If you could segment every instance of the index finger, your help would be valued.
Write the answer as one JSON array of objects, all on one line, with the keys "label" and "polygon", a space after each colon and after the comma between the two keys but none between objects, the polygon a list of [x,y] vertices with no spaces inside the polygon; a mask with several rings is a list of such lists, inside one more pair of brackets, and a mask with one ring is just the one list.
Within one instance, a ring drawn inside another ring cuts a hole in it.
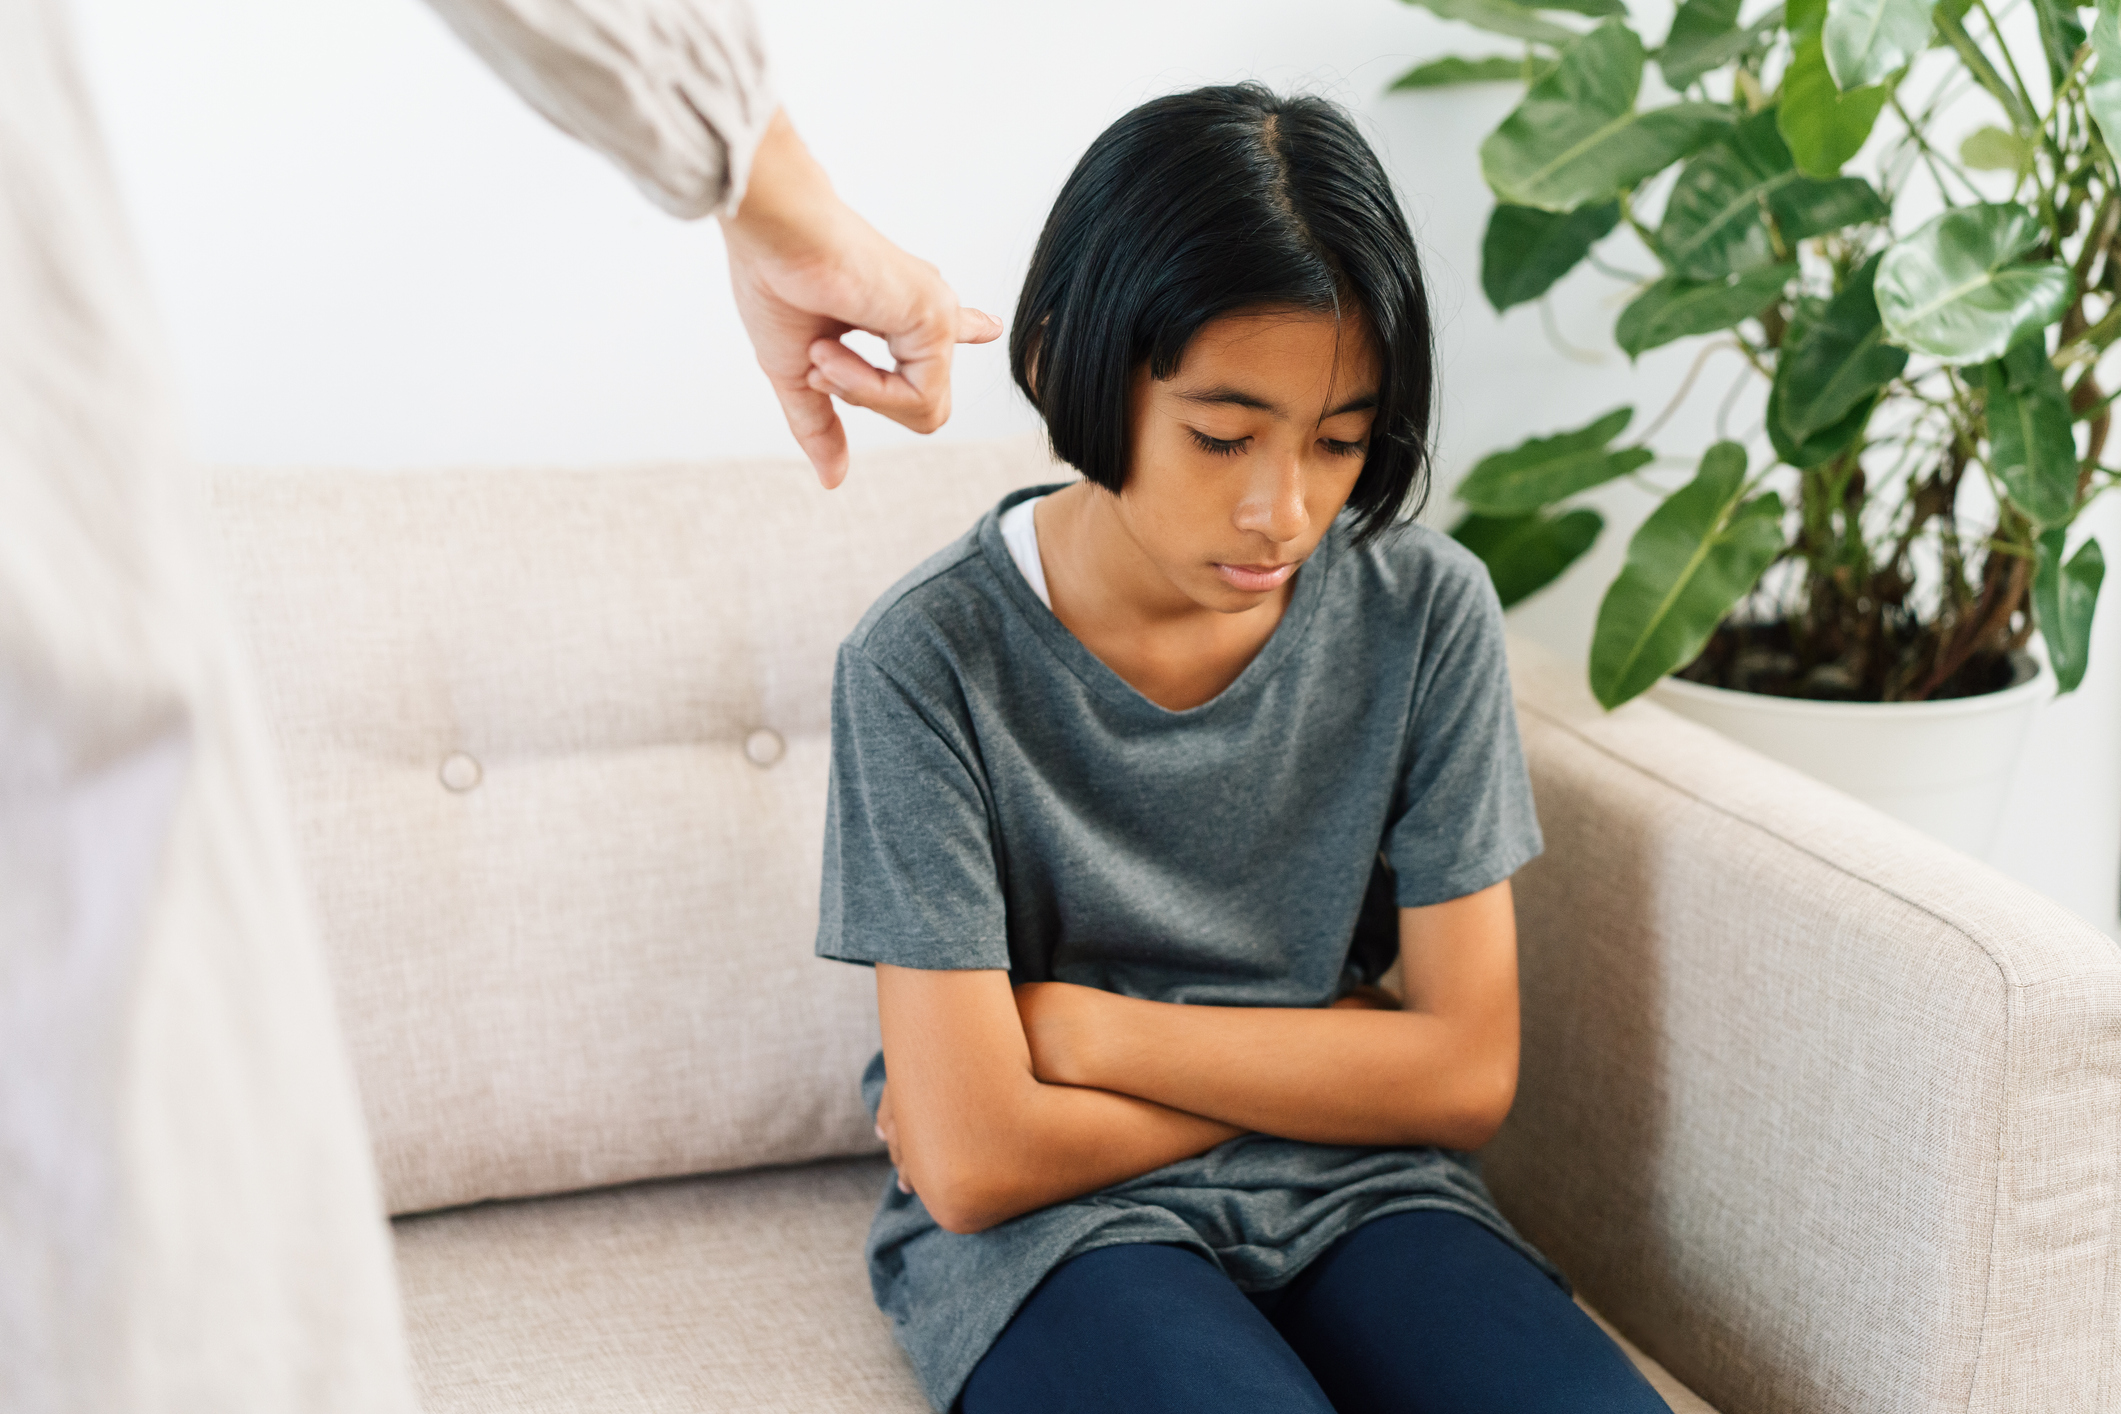
[{"label": "index finger", "polygon": [[774,390],[792,434],[813,466],[824,488],[831,491],[844,480],[849,464],[848,446],[844,427],[828,396],[821,391],[806,387],[785,388],[775,382]]},{"label": "index finger", "polygon": [[810,349],[814,372],[810,387],[835,394],[848,403],[876,411],[918,432],[933,432],[948,420],[951,396],[950,373],[955,343],[987,343],[999,338],[1005,328],[997,318],[971,307],[959,307],[955,312],[952,340],[935,337],[940,330],[933,322],[889,343],[897,363],[892,370],[877,369],[836,339],[816,339]]},{"label": "index finger", "polygon": [[945,343],[935,352],[900,358],[895,369],[878,369],[836,340],[821,340],[812,345],[811,389],[831,393],[850,404],[875,411],[918,432],[933,432],[948,420],[950,399],[949,373],[953,346]]}]

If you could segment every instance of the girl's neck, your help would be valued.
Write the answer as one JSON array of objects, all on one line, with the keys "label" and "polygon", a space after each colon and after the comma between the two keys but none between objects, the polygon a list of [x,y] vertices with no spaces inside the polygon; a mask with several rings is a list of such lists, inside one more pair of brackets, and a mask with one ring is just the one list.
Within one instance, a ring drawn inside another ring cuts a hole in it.
[{"label": "girl's neck", "polygon": [[1271,636],[1290,600],[1294,578],[1250,609],[1232,614],[1204,607],[1179,589],[1140,545],[1121,498],[1085,481],[1043,498],[1032,511],[1053,613],[1095,657],[1149,700],[1174,712],[1204,704],[1234,682]]}]

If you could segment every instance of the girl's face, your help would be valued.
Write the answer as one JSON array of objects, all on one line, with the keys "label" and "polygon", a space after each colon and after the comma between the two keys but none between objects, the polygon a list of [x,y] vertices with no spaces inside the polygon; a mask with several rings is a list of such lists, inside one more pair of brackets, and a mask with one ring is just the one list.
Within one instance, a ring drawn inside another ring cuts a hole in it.
[{"label": "girl's face", "polygon": [[1275,598],[1316,547],[1346,502],[1362,470],[1374,416],[1380,364],[1365,321],[1305,311],[1270,311],[1227,316],[1206,324],[1189,344],[1173,377],[1160,381],[1141,368],[1132,387],[1132,456],[1118,507],[1120,518],[1141,550],[1176,590],[1201,607],[1224,613],[1240,613]]}]

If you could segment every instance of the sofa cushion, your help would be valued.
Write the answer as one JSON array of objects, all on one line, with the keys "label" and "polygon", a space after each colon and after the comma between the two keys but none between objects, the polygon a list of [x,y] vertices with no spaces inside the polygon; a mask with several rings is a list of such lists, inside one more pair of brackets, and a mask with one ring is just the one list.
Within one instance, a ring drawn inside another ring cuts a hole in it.
[{"label": "sofa cushion", "polygon": [[[395,1228],[417,1382],[426,1414],[673,1414],[739,1409],[765,1414],[918,1414],[927,1407],[913,1374],[870,1295],[861,1257],[862,1239],[889,1170],[874,1159],[655,1184],[403,1218]],[[1715,1413],[1624,1340],[1622,1346],[1678,1414]]]},{"label": "sofa cushion", "polygon": [[232,596],[271,718],[389,1208],[395,1212],[876,1149],[855,1082],[877,1039],[869,974],[813,959],[833,648],[877,595],[1013,487],[1059,475],[1035,439],[923,447],[859,457],[846,487],[826,494],[801,462],[756,461],[598,472],[228,472],[217,479],[217,513]]}]

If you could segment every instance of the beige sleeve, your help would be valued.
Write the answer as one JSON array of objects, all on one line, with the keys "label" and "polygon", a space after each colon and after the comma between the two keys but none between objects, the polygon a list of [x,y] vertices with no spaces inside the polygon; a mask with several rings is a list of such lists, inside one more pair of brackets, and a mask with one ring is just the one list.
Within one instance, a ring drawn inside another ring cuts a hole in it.
[{"label": "beige sleeve", "polygon": [[743,198],[755,149],[775,109],[763,44],[747,0],[428,0],[445,22],[517,92],[552,123],[617,162],[655,203],[675,216],[689,218],[732,213]]}]

